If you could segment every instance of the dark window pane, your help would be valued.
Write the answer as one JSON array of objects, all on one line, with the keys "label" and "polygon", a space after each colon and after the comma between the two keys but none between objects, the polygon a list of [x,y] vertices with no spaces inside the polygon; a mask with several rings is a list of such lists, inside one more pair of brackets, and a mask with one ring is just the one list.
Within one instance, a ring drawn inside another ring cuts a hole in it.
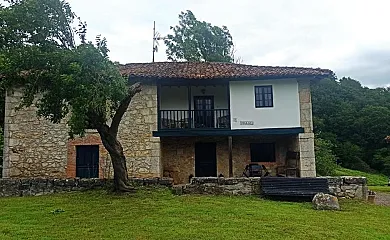
[{"label": "dark window pane", "polygon": [[275,144],[273,143],[251,143],[253,144],[250,144],[251,162],[275,162]]}]

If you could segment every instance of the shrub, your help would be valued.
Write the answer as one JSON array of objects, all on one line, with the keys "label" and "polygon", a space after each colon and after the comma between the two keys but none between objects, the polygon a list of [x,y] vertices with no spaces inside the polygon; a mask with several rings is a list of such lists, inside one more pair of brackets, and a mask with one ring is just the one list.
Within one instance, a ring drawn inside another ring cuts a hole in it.
[{"label": "shrub", "polygon": [[332,151],[333,146],[331,142],[320,138],[316,138],[315,141],[316,166],[317,175],[324,176],[334,175],[335,171],[337,167],[336,160],[336,158]]}]

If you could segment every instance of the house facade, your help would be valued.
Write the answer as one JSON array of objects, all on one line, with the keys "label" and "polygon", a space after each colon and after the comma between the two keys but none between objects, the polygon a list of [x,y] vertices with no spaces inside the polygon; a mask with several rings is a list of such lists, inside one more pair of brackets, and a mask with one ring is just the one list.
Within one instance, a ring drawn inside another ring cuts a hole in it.
[{"label": "house facade", "polygon": [[[297,161],[297,175],[301,177],[312,177],[316,175],[315,169],[314,141],[310,87],[311,82],[329,76],[332,72],[328,70],[305,68],[279,67],[268,67],[223,63],[164,62],[129,64],[121,66],[121,73],[129,77],[129,81],[140,81],[143,85],[143,91],[134,98],[120,125],[119,135],[127,160],[129,175],[137,177],[172,177],[175,183],[186,183],[191,176],[241,176],[246,165],[250,163],[257,163],[266,167],[272,174],[276,174],[280,166],[286,165],[287,156],[289,152],[299,153]],[[112,178],[112,168],[108,154],[105,150],[96,131],[88,130],[86,136],[81,138],[69,139],[66,120],[57,125],[36,117],[36,109],[32,107],[18,111],[14,109],[20,101],[21,93],[15,90],[7,92],[5,115],[5,140],[3,177],[8,178],[33,177],[89,177]]]}]

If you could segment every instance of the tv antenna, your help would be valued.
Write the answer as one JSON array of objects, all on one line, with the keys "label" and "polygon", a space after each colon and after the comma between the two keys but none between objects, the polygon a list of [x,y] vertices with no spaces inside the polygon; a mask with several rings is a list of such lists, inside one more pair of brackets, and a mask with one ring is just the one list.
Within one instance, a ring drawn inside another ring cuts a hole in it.
[{"label": "tv antenna", "polygon": [[152,62],[156,61],[155,60],[155,53],[158,52],[159,42],[157,41],[166,39],[166,37],[161,37],[160,33],[156,31],[155,25],[155,21],[153,21],[153,46],[152,50],[153,54],[152,57]]}]

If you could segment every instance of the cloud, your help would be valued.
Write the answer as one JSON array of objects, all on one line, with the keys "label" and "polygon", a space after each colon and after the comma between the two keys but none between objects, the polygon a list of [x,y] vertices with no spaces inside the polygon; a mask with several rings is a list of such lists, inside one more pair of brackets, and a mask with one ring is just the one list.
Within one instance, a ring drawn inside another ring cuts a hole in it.
[{"label": "cloud", "polygon": [[[390,7],[390,2],[385,0],[378,0],[373,3],[361,0],[345,0],[341,1],[331,0],[302,0],[298,1],[282,0],[269,1],[265,0],[254,1],[250,0],[225,0],[222,5],[220,0],[171,0],[167,1],[151,0],[136,1],[112,0],[108,1],[98,0],[69,0],[74,11],[88,23],[89,38],[94,38],[98,33],[106,37],[111,51],[110,56],[114,61],[127,62],[150,62],[152,58],[152,33],[153,21],[156,21],[157,31],[164,35],[169,34],[169,26],[178,24],[178,14],[182,11],[189,9],[194,12],[197,18],[219,26],[226,25],[229,29],[233,37],[237,51],[236,55],[241,56],[245,64],[291,66],[318,67],[332,69],[339,76],[350,76],[359,80],[365,85],[376,86],[382,86],[390,83],[387,78],[389,74],[390,32],[387,25],[390,20],[390,16],[387,12]],[[156,55],[156,61],[166,61],[165,45],[161,42],[159,51]]]},{"label": "cloud", "polygon": [[340,70],[338,72],[338,77],[348,76],[355,79],[359,80],[363,80],[364,85],[371,87],[388,86],[390,85],[390,50],[372,49],[368,49],[348,57],[343,60],[343,62],[348,63],[343,66],[340,66]]}]

